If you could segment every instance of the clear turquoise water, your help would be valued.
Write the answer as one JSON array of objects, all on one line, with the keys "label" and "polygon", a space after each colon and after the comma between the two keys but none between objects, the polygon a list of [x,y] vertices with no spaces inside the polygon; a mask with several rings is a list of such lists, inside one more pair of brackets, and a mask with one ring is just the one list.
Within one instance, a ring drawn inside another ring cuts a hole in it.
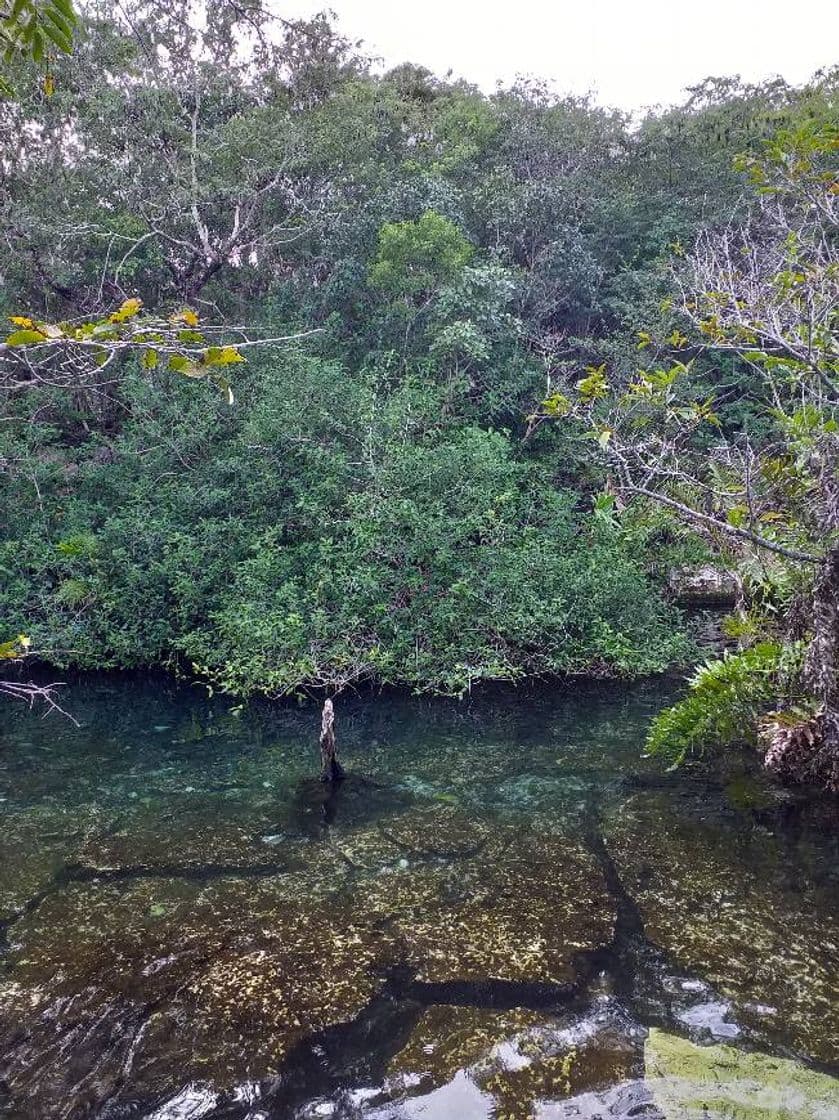
[{"label": "clear turquoise water", "polygon": [[243,707],[165,678],[87,677],[74,682],[64,697],[80,726],[4,704],[0,714],[0,1115],[21,1118],[358,1118],[787,1117],[839,1118],[839,810],[836,799],[775,787],[745,755],[715,766],[667,775],[640,754],[646,724],[673,688],[576,685],[487,692],[460,703],[391,695],[343,697],[337,703],[339,746],[349,779],[334,790],[317,783],[319,706],[260,703]]}]

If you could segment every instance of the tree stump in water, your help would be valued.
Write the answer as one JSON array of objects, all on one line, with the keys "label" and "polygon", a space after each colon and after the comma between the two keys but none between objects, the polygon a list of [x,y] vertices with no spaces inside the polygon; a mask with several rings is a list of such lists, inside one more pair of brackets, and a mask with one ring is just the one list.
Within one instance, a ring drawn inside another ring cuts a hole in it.
[{"label": "tree stump in water", "polygon": [[322,714],[322,722],[320,736],[320,747],[322,764],[321,775],[321,782],[332,782],[341,780],[344,776],[344,771],[337,758],[335,735],[335,720],[333,703],[331,699],[327,699],[324,704]]}]

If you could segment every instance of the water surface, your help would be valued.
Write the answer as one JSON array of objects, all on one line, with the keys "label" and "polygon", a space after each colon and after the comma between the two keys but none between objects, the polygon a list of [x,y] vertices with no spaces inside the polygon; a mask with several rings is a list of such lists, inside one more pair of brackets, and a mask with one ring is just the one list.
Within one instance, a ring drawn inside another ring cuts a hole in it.
[{"label": "water surface", "polygon": [[839,1118],[839,802],[777,787],[746,756],[731,756],[720,766],[668,774],[640,755],[646,723],[670,696],[667,687],[576,686],[488,692],[461,703],[392,696],[341,698],[337,705],[339,747],[350,777],[334,790],[316,782],[318,706],[262,703],[244,706],[162,678],[89,677],[75,682],[65,699],[80,725],[0,707],[0,1115],[28,1120],[357,1118],[361,1120],[558,1120],[562,1118]]}]

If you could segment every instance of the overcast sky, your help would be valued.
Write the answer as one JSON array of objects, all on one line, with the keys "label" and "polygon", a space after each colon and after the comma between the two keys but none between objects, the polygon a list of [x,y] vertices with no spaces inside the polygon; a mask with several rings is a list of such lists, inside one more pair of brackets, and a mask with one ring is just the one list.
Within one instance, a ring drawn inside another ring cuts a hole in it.
[{"label": "overcast sky", "polygon": [[272,8],[284,17],[307,16],[328,6],[337,12],[339,28],[350,38],[363,38],[370,52],[382,56],[388,67],[410,60],[443,75],[450,70],[492,92],[498,79],[507,84],[521,74],[550,79],[561,92],[594,92],[601,103],[631,110],[680,100],[683,88],[705,77],[737,74],[750,81],[779,74],[792,83],[802,83],[818,69],[839,63],[839,0],[552,0],[414,0],[273,0]]}]

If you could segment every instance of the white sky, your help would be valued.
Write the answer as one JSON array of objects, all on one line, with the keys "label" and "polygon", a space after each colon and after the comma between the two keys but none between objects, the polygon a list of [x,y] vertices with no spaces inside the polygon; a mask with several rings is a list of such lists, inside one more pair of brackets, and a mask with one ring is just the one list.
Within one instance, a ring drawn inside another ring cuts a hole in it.
[{"label": "white sky", "polygon": [[442,77],[449,70],[491,92],[499,78],[506,84],[522,73],[551,80],[560,92],[594,92],[599,102],[629,110],[681,100],[682,89],[707,76],[741,75],[748,82],[779,74],[794,84],[807,80],[817,69],[839,63],[839,0],[625,0],[511,0],[380,0],[273,0],[270,7],[285,18],[308,16],[328,6],[337,13],[339,30],[351,39],[363,38],[370,53],[381,55],[388,67],[407,61],[423,65]]}]

